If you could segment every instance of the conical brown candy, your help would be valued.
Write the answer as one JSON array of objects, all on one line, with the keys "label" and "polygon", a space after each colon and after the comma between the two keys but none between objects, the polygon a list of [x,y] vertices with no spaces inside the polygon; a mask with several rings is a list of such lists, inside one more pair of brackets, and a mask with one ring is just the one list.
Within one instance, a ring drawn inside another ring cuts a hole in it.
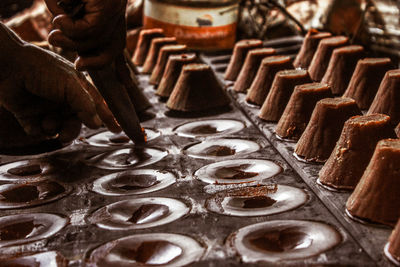
[{"label": "conical brown candy", "polygon": [[[119,78],[124,86],[128,94],[138,116],[142,112],[146,110],[151,107],[151,105],[139,86],[139,81],[135,82],[136,77],[127,60],[125,60],[126,68],[118,68],[117,71],[118,75],[119,73]],[[117,64],[118,67],[121,64]]]},{"label": "conical brown candy", "polygon": [[327,32],[320,32],[315,29],[310,29],[305,37],[305,38],[299,52],[296,57],[293,63],[294,67],[297,68],[301,68],[305,69],[308,68],[311,62],[313,56],[317,48],[320,41],[325,38],[331,37],[331,33]]},{"label": "conical brown candy", "polygon": [[282,70],[293,69],[293,65],[289,56],[270,56],[262,60],[261,65],[252,84],[247,93],[246,100],[249,103],[261,106],[265,100],[268,93],[270,89],[276,73]]},{"label": "conical brown candy", "polygon": [[386,255],[397,265],[400,265],[400,219],[397,223],[395,228],[390,235],[388,244],[387,251],[389,254],[390,255]]},{"label": "conical brown candy", "polygon": [[271,48],[257,48],[259,49],[254,49],[248,52],[243,66],[240,71],[233,88],[237,92],[241,92],[246,93],[254,79],[259,68],[262,60],[267,57],[275,54],[275,49]]},{"label": "conical brown candy", "polygon": [[398,138],[400,138],[400,123],[396,126],[395,131],[395,132]]},{"label": "conical brown candy", "polygon": [[276,74],[270,91],[260,111],[259,117],[264,120],[269,121],[275,122],[279,120],[294,90],[295,86],[312,82],[306,70],[295,69],[297,70],[286,70],[280,71]]},{"label": "conical brown candy", "polygon": [[127,31],[126,42],[126,48],[129,53],[130,56],[132,56],[136,48],[138,42],[140,31],[140,29],[133,29]]},{"label": "conical brown candy", "polygon": [[257,39],[249,39],[247,40],[242,40],[236,43],[233,52],[233,54],[229,63],[229,64],[225,73],[225,79],[235,81],[244,63],[244,61],[249,50],[256,48],[262,47],[262,41]]},{"label": "conical brown candy", "polygon": [[196,59],[196,54],[192,53],[188,54],[171,55],[168,60],[164,74],[157,89],[156,94],[161,97],[165,97],[168,98],[174,88],[184,65],[194,63]]},{"label": "conical brown candy", "polygon": [[377,144],[379,140],[396,137],[390,122],[390,117],[382,114],[371,114],[373,115],[356,116],[351,118],[345,122],[340,138],[329,158],[319,173],[319,181],[325,185],[337,189],[343,189],[350,190],[354,189],[364,172],[371,158]]},{"label": "conical brown candy", "polygon": [[324,98],[331,97],[332,95],[329,85],[318,83],[310,83],[296,86],[282,115],[276,127],[275,131],[278,136],[282,138],[297,140],[303,133],[309,121],[315,106],[318,101]]},{"label": "conical brown candy", "polygon": [[185,53],[186,47],[187,49],[186,45],[165,45],[167,46],[163,46],[159,52],[158,59],[157,57],[157,62],[153,70],[149,80],[149,83],[153,85],[158,85],[164,73],[167,62],[170,55]]},{"label": "conical brown candy", "polygon": [[400,89],[400,68],[395,70],[391,70],[386,73],[380,85],[377,93],[368,111],[368,114],[379,113],[385,114],[391,116],[391,121],[393,125],[397,125],[400,121]]},{"label": "conical brown candy", "polygon": [[373,155],[360,181],[346,203],[346,208],[350,215],[373,222],[394,226],[400,217],[400,182],[399,177],[400,155],[400,139],[385,139],[378,142]]},{"label": "conical brown candy", "polygon": [[215,76],[215,75],[210,66],[203,64],[196,64],[195,63],[184,66],[175,87],[172,92],[167,103],[167,107],[172,110],[185,112],[202,111],[223,107],[229,105],[230,100]]},{"label": "conical brown candy", "polygon": [[345,92],[342,97],[349,97],[355,99],[360,109],[368,109],[370,106],[378,90],[380,84],[386,72],[390,70],[392,66],[390,58],[366,58],[358,61],[356,68]]},{"label": "conical brown candy", "polygon": [[328,67],[329,62],[334,49],[346,45],[348,41],[348,38],[344,36],[336,36],[334,37],[326,38],[321,40],[309,66],[308,70],[311,78],[315,81],[321,81]]},{"label": "conical brown candy", "polygon": [[158,38],[154,38],[151,42],[151,44],[150,49],[143,66],[142,73],[146,74],[150,74],[153,70],[155,65],[156,65],[159,52],[163,46],[168,45],[176,44],[176,38],[174,37],[162,37]]},{"label": "conical brown candy", "polygon": [[339,138],[343,127],[346,120],[353,116],[362,114],[354,100],[349,98],[326,98],[317,102],[317,103],[307,126],[295,147],[295,154],[307,161],[318,162],[323,162],[328,159],[335,146],[335,145]]},{"label": "conical brown candy", "polygon": [[164,32],[163,29],[158,28],[155,28],[151,29],[145,29],[140,32],[139,37],[135,51],[132,59],[133,63],[137,66],[142,66],[144,63],[151,45],[151,41],[153,38],[162,37],[164,36]]},{"label": "conical brown candy", "polygon": [[324,76],[321,82],[323,83],[330,84],[333,95],[342,95],[346,89],[353,74],[355,68],[357,64],[358,60],[362,58],[364,54],[364,47],[357,45],[353,45],[349,46],[346,46],[339,48],[334,49],[333,53],[330,60],[328,67]]}]

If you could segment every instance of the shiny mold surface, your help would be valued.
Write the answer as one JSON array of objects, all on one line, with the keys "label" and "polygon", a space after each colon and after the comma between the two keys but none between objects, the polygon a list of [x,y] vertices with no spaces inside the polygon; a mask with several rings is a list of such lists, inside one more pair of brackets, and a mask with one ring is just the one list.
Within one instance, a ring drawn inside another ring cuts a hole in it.
[{"label": "shiny mold surface", "polygon": [[232,216],[239,216],[243,217],[250,216],[266,216],[284,212],[295,209],[305,204],[309,198],[306,192],[301,189],[284,185],[275,185],[251,187],[244,188],[222,192],[207,200],[206,205],[207,209],[214,212]]},{"label": "shiny mold surface", "polygon": [[143,229],[149,228],[170,223],[189,213],[190,208],[185,204],[178,200],[170,198],[155,197],[153,198],[143,198],[124,200],[106,206],[95,211],[89,219],[90,222],[95,224],[101,228],[112,230]]},{"label": "shiny mold surface", "polygon": [[134,167],[141,167],[149,165],[157,162],[161,160],[168,155],[167,151],[157,148],[148,147],[144,148],[135,147],[133,148],[128,148],[120,149],[109,152],[102,153],[87,159],[86,162],[89,165],[103,169],[124,169]]},{"label": "shiny mold surface", "polygon": [[134,235],[115,240],[105,244],[95,249],[90,255],[89,262],[101,266],[161,266],[184,266],[199,260],[203,256],[205,249],[195,240],[190,237],[184,235],[165,233],[153,233],[149,234],[142,234]]},{"label": "shiny mold surface", "polygon": [[205,140],[205,141],[187,146],[182,152],[188,155],[195,158],[200,158],[211,159],[227,157],[232,157],[232,156],[248,154],[252,152],[258,151],[262,147],[258,143],[250,140],[230,138],[217,138],[215,139]]},{"label": "shiny mold surface", "polygon": [[[89,144],[93,146],[100,147],[120,146],[123,145],[133,145],[134,143],[123,133],[116,134],[109,131],[105,131],[93,135],[87,138],[85,141]],[[161,134],[159,131],[151,128],[145,128],[145,133],[147,137],[147,142],[149,142],[159,137]]]},{"label": "shiny mold surface", "polygon": [[119,172],[107,175],[95,180],[92,187],[92,191],[96,192],[103,195],[114,196],[121,196],[141,194],[145,194],[163,189],[175,183],[177,178],[170,172],[147,169],[138,169],[136,170],[131,170]]},{"label": "shiny mold surface", "polygon": [[222,184],[245,183],[264,180],[272,177],[278,174],[282,171],[282,167],[273,161],[257,159],[235,159],[233,160],[228,160],[214,163],[204,166],[195,172],[195,177],[206,183],[213,184]]},{"label": "shiny mold surface", "polygon": [[173,130],[177,135],[185,137],[191,137],[193,138],[197,137],[216,136],[230,134],[238,132],[246,127],[242,121],[229,119],[211,119],[207,120],[202,120],[190,122],[178,126]]},{"label": "shiny mold surface", "polygon": [[0,217],[0,248],[5,247],[29,243],[44,239],[54,235],[67,225],[68,219],[65,218],[58,215],[46,213],[31,213],[29,214],[19,214]]},{"label": "shiny mold surface", "polygon": [[307,258],[318,255],[336,246],[342,242],[343,236],[336,229],[329,225],[320,222],[297,220],[276,220],[250,225],[239,229],[233,236],[233,243],[235,248],[240,255],[243,261],[247,263],[262,262],[274,262],[296,260]]}]

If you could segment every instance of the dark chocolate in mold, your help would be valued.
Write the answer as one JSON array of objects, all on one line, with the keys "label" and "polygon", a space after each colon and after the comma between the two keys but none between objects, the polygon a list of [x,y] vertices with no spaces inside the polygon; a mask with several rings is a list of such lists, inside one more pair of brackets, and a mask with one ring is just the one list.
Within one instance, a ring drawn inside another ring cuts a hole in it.
[{"label": "dark chocolate in mold", "polygon": [[24,208],[29,207],[40,205],[54,201],[59,199],[67,195],[71,190],[71,188],[54,181],[42,181],[40,182],[31,183],[15,184],[8,184],[0,185],[0,209]]},{"label": "dark chocolate in mold", "polygon": [[67,223],[68,219],[54,214],[44,213],[31,213],[27,214],[19,214],[0,217],[0,247],[5,247],[29,243],[50,237],[62,229]]},{"label": "dark chocolate in mold", "polygon": [[261,146],[257,143],[253,141],[249,140],[239,139],[217,138],[219,139],[212,139],[203,141],[203,142],[188,146],[189,147],[184,148],[183,152],[188,155],[192,157],[199,158],[213,158],[230,157],[230,156],[247,154],[261,149]]},{"label": "dark chocolate in mold", "polygon": [[187,236],[175,234],[163,233],[153,233],[149,234],[134,235],[115,240],[105,244],[95,249],[90,255],[89,262],[98,266],[109,266],[113,265],[124,266],[151,266],[155,265],[176,266],[185,266],[197,261],[203,256],[205,249],[195,240]]},{"label": "dark chocolate in mold", "polygon": [[93,182],[92,190],[100,194],[114,196],[142,194],[148,193],[163,189],[171,185],[176,182],[176,178],[171,172],[146,169],[139,169],[135,170],[130,170],[111,174],[101,177]]},{"label": "dark chocolate in mold", "polygon": [[277,262],[308,258],[314,256],[316,256],[336,246],[342,242],[343,237],[336,229],[329,225],[319,222],[296,220],[276,220],[250,225],[239,229],[232,237],[234,246],[244,263],[267,262],[275,263]]},{"label": "dark chocolate in mold", "polygon": [[93,213],[89,220],[90,222],[95,224],[99,227],[110,230],[144,229],[145,229],[170,223],[180,218],[189,212],[189,208],[181,201],[170,198],[153,197],[155,198],[141,198],[124,200],[111,204],[99,209]]},{"label": "dark chocolate in mold", "polygon": [[152,164],[161,160],[168,155],[168,152],[157,148],[153,148],[149,147],[145,148],[133,147],[135,148],[127,148],[115,150],[110,152],[106,152],[89,158],[86,161],[87,164],[93,166],[104,169],[124,169],[132,167],[139,167],[146,166]]},{"label": "dark chocolate in mold", "polygon": [[178,135],[186,137],[202,137],[209,136],[224,135],[234,133],[239,131],[245,128],[247,126],[241,121],[229,119],[209,119],[207,120],[202,120],[190,122],[177,126],[174,130]]},{"label": "dark chocolate in mold", "polygon": [[275,185],[248,187],[221,192],[210,198],[206,202],[206,208],[211,211],[227,215],[234,216],[248,217],[251,216],[267,216],[292,210],[304,204],[308,201],[308,195],[304,190],[289,186],[275,184]]},{"label": "dark chocolate in mold", "polygon": [[282,167],[272,161],[259,159],[234,159],[214,163],[204,166],[195,172],[196,177],[204,182],[214,184],[212,183],[221,184],[246,183],[264,180],[272,177],[278,174],[282,171]]},{"label": "dark chocolate in mold", "polygon": [[[127,144],[131,145],[135,144],[122,132],[117,134],[107,131],[105,131],[93,135],[87,138],[86,141],[90,145],[102,147],[115,146],[127,145]],[[145,128],[145,133],[147,138],[146,141],[149,142],[155,139],[161,135],[161,134],[158,130],[150,128]]]}]

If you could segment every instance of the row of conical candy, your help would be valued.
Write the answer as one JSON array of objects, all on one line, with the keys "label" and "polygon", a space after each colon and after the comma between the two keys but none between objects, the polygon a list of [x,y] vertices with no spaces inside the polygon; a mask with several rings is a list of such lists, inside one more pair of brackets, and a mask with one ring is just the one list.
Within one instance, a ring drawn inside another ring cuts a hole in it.
[{"label": "row of conical candy", "polygon": [[228,106],[230,101],[210,66],[200,63],[195,53],[188,52],[186,45],[176,44],[176,37],[165,37],[162,29],[145,29],[140,32],[136,48],[133,54],[132,62],[138,66],[143,66],[142,73],[150,75],[149,83],[155,86],[157,90],[155,94],[164,99],[168,99],[166,106],[172,110],[182,112],[199,112]]}]

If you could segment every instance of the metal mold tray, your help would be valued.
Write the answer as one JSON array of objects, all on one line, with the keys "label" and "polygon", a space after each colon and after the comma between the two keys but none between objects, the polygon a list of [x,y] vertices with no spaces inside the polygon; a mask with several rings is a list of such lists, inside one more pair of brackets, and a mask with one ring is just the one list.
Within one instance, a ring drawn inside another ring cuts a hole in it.
[{"label": "metal mold tray", "polygon": [[[56,251],[69,260],[69,266],[87,266],[91,251],[105,243],[130,235],[156,233],[180,234],[196,239],[206,250],[200,259],[189,266],[238,266],[245,265],[230,244],[228,237],[241,228],[253,224],[275,220],[305,220],[323,222],[334,227],[341,233],[343,240],[338,246],[323,253],[309,258],[284,261],[267,265],[274,266],[336,265],[371,266],[388,263],[381,257],[383,249],[380,245],[384,243],[390,231],[386,229],[376,229],[372,227],[362,226],[347,219],[341,209],[345,195],[328,192],[316,185],[314,180],[319,166],[297,163],[291,155],[292,144],[283,143],[275,138],[270,130],[273,125],[266,125],[255,119],[256,110],[244,105],[240,96],[232,95],[238,102],[233,101],[229,112],[197,118],[179,118],[165,116],[166,107],[154,94],[154,88],[148,84],[148,76],[139,75],[140,82],[153,107],[150,111],[155,114],[155,118],[144,122],[142,126],[159,130],[161,135],[150,142],[149,146],[162,149],[168,152],[167,156],[161,160],[142,168],[170,172],[176,176],[176,182],[163,189],[144,194],[115,196],[98,194],[91,190],[95,180],[106,175],[121,171],[98,168],[94,165],[85,163],[87,158],[115,149],[115,147],[96,147],[84,142],[75,142],[62,150],[33,156],[0,156],[1,164],[20,160],[36,158],[49,158],[57,162],[61,172],[53,172],[51,179],[72,185],[74,189],[70,195],[51,203],[31,208],[0,211],[1,216],[15,214],[45,212],[56,213],[67,217],[70,223],[55,235],[35,243],[16,246],[1,250],[0,259],[16,255],[23,255],[46,251]],[[180,136],[173,131],[174,128],[185,123],[202,119],[230,119],[242,121],[247,126],[240,131],[217,137],[230,138],[249,139],[258,143],[261,148],[249,154],[233,156],[228,159],[265,159],[278,163],[284,171],[273,177],[253,183],[239,184],[207,184],[195,178],[193,173],[206,165],[224,160],[223,158],[204,159],[194,158],[181,152],[187,145],[197,142],[210,140],[214,137],[201,137],[193,138]],[[275,184],[274,183],[303,189],[308,195],[308,200],[304,205],[292,210],[267,216],[238,217],[224,215],[208,211],[205,207],[207,199],[220,192],[250,186]],[[189,214],[167,224],[145,229],[108,230],[97,227],[88,220],[92,213],[102,207],[122,200],[143,198],[158,197],[174,198],[186,204],[190,209]],[[83,127],[80,140],[105,130],[93,131]],[[246,266],[265,266],[265,262],[245,263]],[[1,184],[10,183],[2,180]],[[372,239],[375,234],[379,236]]]}]

